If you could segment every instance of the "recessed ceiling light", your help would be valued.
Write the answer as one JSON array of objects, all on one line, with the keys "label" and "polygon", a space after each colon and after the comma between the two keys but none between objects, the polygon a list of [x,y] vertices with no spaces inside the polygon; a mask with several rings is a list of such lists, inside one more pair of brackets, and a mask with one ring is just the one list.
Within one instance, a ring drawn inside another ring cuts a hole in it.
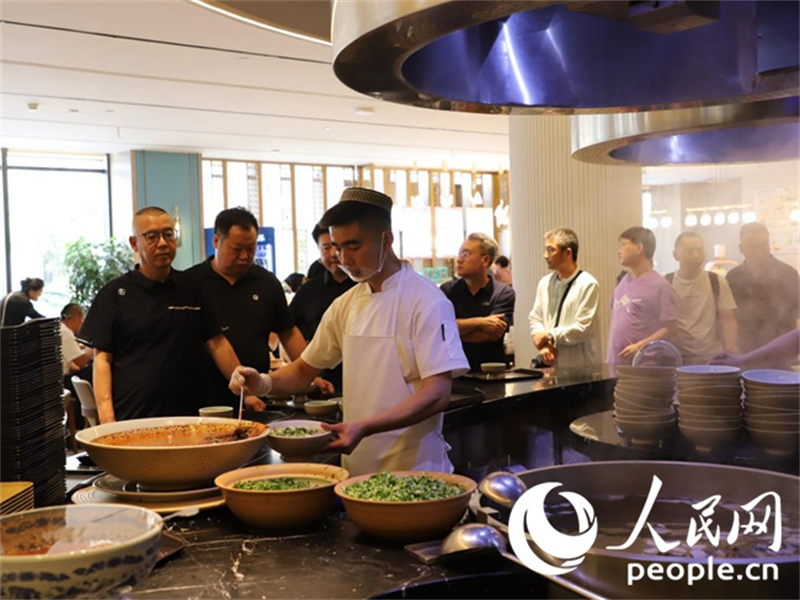
[{"label": "recessed ceiling light", "polygon": [[114,109],[106,109],[107,114],[108,113],[112,113],[115,112]]},{"label": "recessed ceiling light", "polygon": [[80,110],[75,108],[71,108],[70,107],[69,112],[74,113],[78,113],[79,111]]},{"label": "recessed ceiling light", "polygon": [[272,149],[271,151],[273,154],[277,154],[281,152],[280,149]]},{"label": "recessed ceiling light", "polygon": [[32,112],[34,112],[38,110],[39,106],[39,104],[35,102],[31,102],[26,105],[28,110]]},{"label": "recessed ceiling light", "polygon": [[370,107],[360,107],[355,109],[355,114],[359,116],[370,116],[374,114],[375,114],[376,110],[374,108]]},{"label": "recessed ceiling light", "polygon": [[324,127],[323,130],[325,131],[329,131],[332,129],[329,127]]}]

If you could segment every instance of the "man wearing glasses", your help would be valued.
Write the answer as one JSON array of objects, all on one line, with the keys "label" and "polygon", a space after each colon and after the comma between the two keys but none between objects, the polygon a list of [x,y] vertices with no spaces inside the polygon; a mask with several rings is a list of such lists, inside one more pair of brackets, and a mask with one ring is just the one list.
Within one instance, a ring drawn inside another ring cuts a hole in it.
[{"label": "man wearing glasses", "polygon": [[480,371],[483,362],[505,362],[504,335],[513,321],[515,293],[512,287],[490,277],[489,270],[498,252],[498,243],[483,233],[471,233],[462,244],[456,262],[456,273],[459,278],[445,283],[439,288],[453,304],[462,345],[472,371]]},{"label": "man wearing glasses", "polygon": [[96,401],[101,423],[147,417],[196,414],[199,378],[197,372],[205,345],[223,376],[229,377],[240,361],[225,337],[213,308],[204,302],[199,282],[172,267],[177,248],[176,232],[171,217],[160,207],[146,207],[135,213],[133,221],[133,234],[128,240],[141,261],[132,270],[104,286],[94,300],[78,337],[95,351],[93,376]]}]

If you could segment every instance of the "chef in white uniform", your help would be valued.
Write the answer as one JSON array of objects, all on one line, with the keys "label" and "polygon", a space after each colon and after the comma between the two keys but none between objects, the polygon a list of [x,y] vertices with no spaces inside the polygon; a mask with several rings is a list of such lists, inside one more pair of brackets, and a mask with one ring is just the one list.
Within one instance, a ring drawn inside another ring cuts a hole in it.
[{"label": "chef in white uniform", "polygon": [[237,394],[243,385],[246,393],[287,395],[303,390],[323,368],[332,368],[343,361],[344,422],[322,426],[338,434],[327,450],[344,452],[343,465],[353,475],[391,470],[423,470],[453,472],[447,453],[449,448],[442,435],[443,411],[450,401],[451,378],[467,372],[469,366],[461,346],[453,306],[433,283],[414,272],[410,265],[400,260],[392,250],[391,198],[379,192],[363,188],[347,188],[338,203],[327,211],[319,224],[330,231],[332,244],[339,254],[340,266],[358,284],[334,301],[324,315],[315,336],[298,359],[269,376],[247,367],[238,367],[232,376],[230,388]]}]

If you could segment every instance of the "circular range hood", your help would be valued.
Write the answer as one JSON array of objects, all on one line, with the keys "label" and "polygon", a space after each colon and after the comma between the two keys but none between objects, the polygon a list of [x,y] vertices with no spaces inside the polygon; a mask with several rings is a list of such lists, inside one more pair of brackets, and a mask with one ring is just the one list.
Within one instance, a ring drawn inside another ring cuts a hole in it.
[{"label": "circular range hood", "polygon": [[332,31],[335,73],[347,86],[373,97],[422,107],[469,112],[511,114],[559,113],[574,114],[647,111],[748,103],[799,95],[798,3],[761,1],[677,2],[574,1],[568,2],[526,1],[343,1],[334,3]]},{"label": "circular range hood", "polygon": [[614,165],[667,165],[766,162],[796,159],[800,156],[800,100],[797,96],[783,99],[712,107],[619,114],[583,115],[572,117],[572,156],[583,162]]}]

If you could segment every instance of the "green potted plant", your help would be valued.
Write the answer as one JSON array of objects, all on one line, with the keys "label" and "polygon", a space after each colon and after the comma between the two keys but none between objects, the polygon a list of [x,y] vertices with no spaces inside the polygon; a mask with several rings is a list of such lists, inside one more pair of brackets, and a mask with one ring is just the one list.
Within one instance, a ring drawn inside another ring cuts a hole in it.
[{"label": "green potted plant", "polygon": [[69,278],[70,291],[73,301],[84,307],[88,308],[103,285],[126,272],[133,266],[134,258],[132,250],[128,245],[113,238],[98,243],[94,242],[88,242],[81,237],[76,241],[68,244],[64,261]]}]

